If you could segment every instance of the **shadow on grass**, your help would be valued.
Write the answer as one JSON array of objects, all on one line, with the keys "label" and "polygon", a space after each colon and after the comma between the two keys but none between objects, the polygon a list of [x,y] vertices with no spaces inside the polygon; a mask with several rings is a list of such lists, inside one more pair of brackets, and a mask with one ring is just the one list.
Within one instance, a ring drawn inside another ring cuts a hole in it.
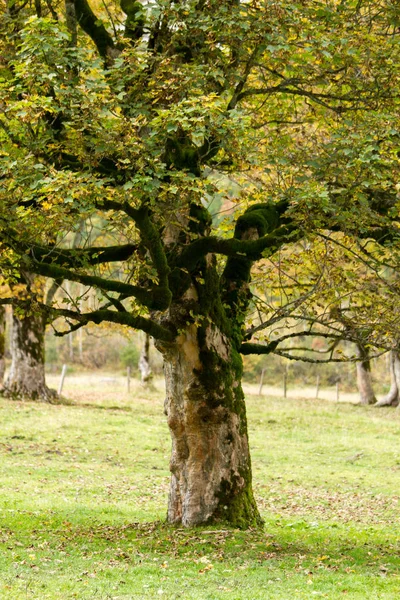
[{"label": "shadow on grass", "polygon": [[[84,402],[80,402],[63,396],[59,397],[57,396],[48,403],[54,405],[83,408],[94,409],[109,411],[132,412],[132,407],[128,406],[114,405],[109,405],[96,403]],[[29,400],[25,401],[29,403]],[[31,401],[34,403],[36,401]]]}]

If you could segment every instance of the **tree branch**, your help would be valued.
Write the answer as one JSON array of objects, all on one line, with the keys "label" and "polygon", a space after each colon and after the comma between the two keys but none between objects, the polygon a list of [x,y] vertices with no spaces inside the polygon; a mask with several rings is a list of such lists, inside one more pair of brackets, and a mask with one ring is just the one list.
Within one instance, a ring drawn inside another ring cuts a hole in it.
[{"label": "tree branch", "polygon": [[[86,248],[59,249],[54,247],[49,247],[37,245],[31,245],[25,244],[25,248],[29,251],[29,255],[33,260],[56,264],[61,267],[78,268],[88,266],[92,266],[105,263],[124,261],[130,258],[139,247],[134,244]],[[24,247],[22,242],[18,244],[22,249]]]},{"label": "tree branch", "polygon": [[[360,362],[360,358],[356,357],[334,358],[324,359],[322,360],[314,359],[302,356],[293,356],[284,351],[280,350],[277,350],[273,353],[288,359],[316,364],[325,363],[330,363],[334,362],[337,363]],[[383,350],[383,351],[376,354],[370,358],[376,358],[387,352],[387,349]]]},{"label": "tree branch", "polygon": [[123,311],[116,311],[104,309],[104,308],[87,313],[82,313],[68,309],[58,308],[50,306],[32,299],[25,299],[21,300],[17,298],[9,297],[5,298],[0,298],[0,305],[12,305],[24,308],[32,308],[36,307],[48,316],[47,318],[52,320],[62,316],[76,321],[82,325],[88,324],[90,322],[97,324],[104,322],[110,322],[122,325],[126,325],[135,329],[141,330],[157,339],[168,342],[172,342],[175,338],[177,332],[166,328],[147,318],[133,315],[124,309]]},{"label": "tree branch", "polygon": [[[329,100],[339,102],[356,105],[358,106],[363,103],[366,104],[371,98],[369,97],[363,98],[359,92],[358,95],[350,95],[350,94],[342,96],[333,94],[326,94],[308,91],[298,87],[293,87],[293,81],[287,80],[277,85],[264,88],[252,88],[242,91],[237,98],[237,102],[247,97],[251,97],[259,95],[268,95],[276,93],[283,93],[291,95],[303,96],[335,112],[340,113],[349,110],[350,106],[335,106],[328,103]],[[394,98],[394,96],[387,96],[386,94],[385,98]]]},{"label": "tree branch", "polygon": [[107,61],[116,50],[113,38],[108,32],[97,16],[93,12],[87,0],[74,0],[76,15],[78,23],[85,32],[92,40],[96,46],[101,57]]},{"label": "tree branch", "polygon": [[257,354],[259,355],[264,354],[269,354],[274,352],[280,341],[274,341],[266,345],[251,343],[242,343],[239,349],[239,352],[244,355]]},{"label": "tree branch", "polygon": [[255,240],[241,240],[234,238],[226,239],[210,236],[201,238],[194,241],[185,248],[177,260],[176,266],[183,268],[193,269],[201,258],[210,253],[215,253],[236,258],[243,257],[254,261],[262,258],[262,254],[265,250],[269,249],[274,251],[285,243],[293,242],[295,237],[296,230],[292,226],[285,225],[277,228],[274,232],[261,237]]},{"label": "tree branch", "polygon": [[78,282],[86,285],[95,287],[101,290],[118,292],[126,297],[135,297],[142,305],[154,310],[162,310],[168,307],[165,303],[159,288],[155,287],[150,291],[140,287],[115,280],[109,280],[101,277],[83,274],[78,273],[51,263],[39,262],[25,256],[20,258],[24,263],[24,267],[27,271],[55,279],[65,279]]},{"label": "tree branch", "polygon": [[155,338],[163,341],[170,342],[174,340],[176,333],[159,325],[152,320],[139,316],[135,316],[126,311],[122,312],[102,309],[87,313],[80,313],[68,309],[64,309],[49,307],[41,303],[41,308],[46,312],[50,313],[53,318],[63,316],[83,324],[91,322],[98,324],[102,322],[110,322],[128,326],[132,328],[141,330]]}]

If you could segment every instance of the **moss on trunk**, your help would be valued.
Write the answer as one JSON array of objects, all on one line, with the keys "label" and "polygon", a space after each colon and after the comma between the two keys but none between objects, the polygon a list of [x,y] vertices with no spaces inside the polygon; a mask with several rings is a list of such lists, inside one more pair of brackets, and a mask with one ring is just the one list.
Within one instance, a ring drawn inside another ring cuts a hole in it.
[{"label": "moss on trunk", "polygon": [[242,361],[232,337],[232,322],[225,319],[219,290],[215,285],[218,281],[213,265],[209,261],[207,268],[203,270],[204,280],[192,290],[189,298],[171,306],[170,317],[180,334],[173,343],[157,345],[163,354],[166,380],[166,398],[165,407],[172,439],[171,480],[168,515],[168,521],[187,526],[221,522],[242,528],[259,526],[262,522],[253,497],[250,453],[248,439],[245,400],[241,385]]}]

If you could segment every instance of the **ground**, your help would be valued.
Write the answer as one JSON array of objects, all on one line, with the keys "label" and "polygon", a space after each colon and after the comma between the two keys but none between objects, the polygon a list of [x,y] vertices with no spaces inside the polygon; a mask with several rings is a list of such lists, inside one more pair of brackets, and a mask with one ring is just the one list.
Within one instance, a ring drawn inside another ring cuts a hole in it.
[{"label": "ground", "polygon": [[[51,405],[0,400],[0,596],[2,600],[120,600],[164,598],[168,599],[229,600],[347,598],[354,600],[398,599],[400,592],[400,414],[392,409],[377,409],[308,398],[306,393],[290,390],[288,399],[281,398],[281,390],[264,389],[268,396],[256,396],[257,385],[246,388],[256,497],[265,523],[265,530],[245,532],[223,528],[198,528],[191,531],[164,525],[167,499],[170,440],[162,410],[163,398],[160,381],[155,392],[144,392],[134,380],[128,395],[125,378],[107,374],[77,375],[68,374],[63,392],[69,403]],[[57,388],[58,376],[50,377],[48,382]]]}]

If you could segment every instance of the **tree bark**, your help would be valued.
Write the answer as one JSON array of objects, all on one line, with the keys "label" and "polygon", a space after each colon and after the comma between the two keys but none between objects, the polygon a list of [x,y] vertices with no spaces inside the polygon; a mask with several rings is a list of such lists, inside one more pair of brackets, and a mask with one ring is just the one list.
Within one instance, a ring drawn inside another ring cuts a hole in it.
[{"label": "tree bark", "polygon": [[171,478],[167,518],[169,522],[189,526],[222,521],[241,528],[260,525],[262,521],[253,498],[251,468],[244,397],[241,385],[242,365],[241,357],[217,326],[210,323],[206,328],[193,324],[185,328],[173,344],[157,344],[163,355],[166,386],[165,410],[172,439]]},{"label": "tree bark", "polygon": [[3,381],[5,370],[5,310],[4,306],[0,306],[0,385]]},{"label": "tree bark", "polygon": [[371,405],[377,403],[372,384],[370,363],[368,349],[361,345],[357,345],[357,349],[358,355],[361,360],[356,363],[357,377],[357,382],[360,398],[360,404],[365,405]]},{"label": "tree bark", "polygon": [[143,386],[147,386],[151,382],[153,378],[153,374],[150,365],[149,358],[150,338],[150,334],[144,334],[144,339],[138,365],[139,370],[141,374],[141,382]]},{"label": "tree bark", "polygon": [[44,338],[45,328],[45,317],[39,313],[34,313],[23,315],[13,311],[11,341],[12,359],[10,370],[2,391],[4,396],[14,399],[28,399],[48,402],[57,395],[54,391],[46,387],[45,376]]},{"label": "tree bark", "polygon": [[390,353],[390,366],[391,386],[387,395],[379,401],[374,405],[378,407],[391,406],[397,406],[399,403],[400,375],[400,361],[399,352],[396,350],[392,350]]}]

